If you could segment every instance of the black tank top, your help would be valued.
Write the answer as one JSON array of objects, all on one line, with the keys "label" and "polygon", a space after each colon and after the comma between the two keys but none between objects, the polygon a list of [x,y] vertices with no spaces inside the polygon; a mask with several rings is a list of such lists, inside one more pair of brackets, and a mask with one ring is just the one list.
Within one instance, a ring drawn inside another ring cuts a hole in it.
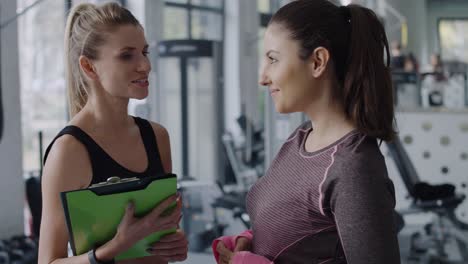
[{"label": "black tank top", "polygon": [[139,128],[146,152],[148,163],[147,169],[143,172],[134,172],[124,167],[117,162],[86,133],[83,130],[76,126],[66,126],[53,140],[47,148],[44,159],[44,164],[45,164],[49,151],[56,140],[63,135],[71,135],[83,144],[87,150],[90,158],[92,169],[92,180],[90,185],[105,181],[110,177],[115,176],[122,178],[127,178],[136,177],[141,178],[149,176],[153,176],[164,175],[165,173],[161,160],[155,135],[151,125],[147,120],[137,117],[133,117],[136,123]]}]

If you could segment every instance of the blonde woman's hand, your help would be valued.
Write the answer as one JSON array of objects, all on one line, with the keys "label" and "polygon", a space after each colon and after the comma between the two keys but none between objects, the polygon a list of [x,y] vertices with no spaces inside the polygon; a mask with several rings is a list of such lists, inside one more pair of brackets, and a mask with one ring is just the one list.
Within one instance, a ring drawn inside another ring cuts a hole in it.
[{"label": "blonde woman's hand", "polygon": [[161,240],[154,244],[148,250],[149,253],[162,259],[169,262],[179,261],[183,261],[187,258],[188,246],[188,242],[185,233],[181,230],[177,230],[176,233],[165,236]]},{"label": "blonde woman's hand", "polygon": [[[182,202],[179,195],[173,195],[163,201],[149,213],[143,217],[140,218],[134,217],[135,211],[133,203],[129,204],[113,239],[107,243],[103,249],[98,249],[96,252],[96,257],[100,260],[108,260],[127,250],[137,242],[151,234],[168,229],[177,229],[181,214]],[[176,206],[172,212],[168,215],[162,213],[174,202],[176,202]]]}]

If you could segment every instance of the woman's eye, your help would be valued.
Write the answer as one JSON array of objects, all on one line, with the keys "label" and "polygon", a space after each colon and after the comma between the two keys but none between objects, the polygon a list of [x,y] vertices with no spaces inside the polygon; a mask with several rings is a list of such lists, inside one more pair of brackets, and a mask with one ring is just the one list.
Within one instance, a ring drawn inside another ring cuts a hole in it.
[{"label": "woman's eye", "polygon": [[270,64],[272,64],[278,61],[274,58],[270,57],[268,57],[270,61]]},{"label": "woman's eye", "polygon": [[143,53],[142,53],[145,57],[149,55],[151,53],[147,51],[143,51]]},{"label": "woman's eye", "polygon": [[125,60],[130,60],[132,58],[132,54],[126,53],[122,54],[121,53],[121,58]]}]

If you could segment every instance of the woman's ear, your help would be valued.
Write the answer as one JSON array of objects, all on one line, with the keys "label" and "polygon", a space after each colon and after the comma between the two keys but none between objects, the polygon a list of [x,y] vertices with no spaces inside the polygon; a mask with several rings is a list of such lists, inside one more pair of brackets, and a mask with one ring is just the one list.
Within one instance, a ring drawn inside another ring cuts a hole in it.
[{"label": "woman's ear", "polygon": [[309,58],[310,63],[313,76],[316,78],[323,76],[329,62],[330,57],[330,53],[329,52],[326,48],[322,47],[317,47],[312,53]]},{"label": "woman's ear", "polygon": [[88,58],[82,55],[82,56],[79,57],[79,63],[80,67],[86,76],[90,79],[94,80],[98,79],[98,76],[96,70],[92,61]]}]

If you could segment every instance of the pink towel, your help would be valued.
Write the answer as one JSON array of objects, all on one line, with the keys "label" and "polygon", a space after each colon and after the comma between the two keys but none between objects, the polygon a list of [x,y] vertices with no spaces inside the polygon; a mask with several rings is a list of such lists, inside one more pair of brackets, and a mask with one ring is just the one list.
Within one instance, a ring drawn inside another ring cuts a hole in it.
[{"label": "pink towel", "polygon": [[[236,236],[224,236],[217,239],[213,241],[212,246],[213,251],[216,263],[219,263],[219,254],[216,249],[217,245],[221,240],[227,248],[232,251],[234,250],[238,238],[243,237],[252,241],[253,235],[251,230],[247,230]],[[235,253],[232,259],[232,264],[273,264],[273,262],[266,258],[262,256],[254,254],[248,251],[241,251]]]}]

